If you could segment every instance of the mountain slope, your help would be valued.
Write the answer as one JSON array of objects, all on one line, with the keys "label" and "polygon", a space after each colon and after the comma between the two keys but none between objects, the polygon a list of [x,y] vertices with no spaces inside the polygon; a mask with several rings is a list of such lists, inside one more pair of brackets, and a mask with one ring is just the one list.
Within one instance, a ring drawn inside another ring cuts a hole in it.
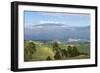
[{"label": "mountain slope", "polygon": [[29,26],[27,29],[27,27],[23,30],[25,30],[25,35],[24,33],[25,40],[68,40],[70,38],[76,38],[89,40],[90,38],[90,26],[84,27],[70,27],[63,24],[42,24],[38,25],[35,25],[29,28]]}]

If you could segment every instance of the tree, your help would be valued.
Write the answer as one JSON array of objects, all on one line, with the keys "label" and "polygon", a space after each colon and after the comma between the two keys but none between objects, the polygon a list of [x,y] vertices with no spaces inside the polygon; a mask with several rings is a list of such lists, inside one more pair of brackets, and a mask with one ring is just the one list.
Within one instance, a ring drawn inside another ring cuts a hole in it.
[{"label": "tree", "polygon": [[28,49],[28,52],[29,50],[32,55],[36,50],[36,46],[34,42],[28,42],[27,44],[26,42],[25,48]]},{"label": "tree", "polygon": [[57,60],[61,59],[61,56],[59,51],[56,51],[54,58]]},{"label": "tree", "polygon": [[30,57],[29,54],[30,56],[28,49],[24,48],[24,61],[28,61],[30,58]]},{"label": "tree", "polygon": [[76,46],[73,46],[73,54],[74,56],[78,56],[80,53]]},{"label": "tree", "polygon": [[55,52],[60,48],[58,43],[56,42],[54,42],[53,45],[53,51]]},{"label": "tree", "polygon": [[67,51],[68,53],[68,57],[74,57],[79,55],[80,53],[77,47],[75,46],[68,46]]},{"label": "tree", "polygon": [[68,57],[72,57],[73,55],[73,50],[71,46],[70,45],[67,47]]},{"label": "tree", "polygon": [[25,43],[24,52],[24,56],[25,60],[28,60],[26,61],[31,60],[32,60],[32,56],[36,50],[36,46],[34,42],[27,42]]},{"label": "tree", "polygon": [[29,50],[32,55],[36,50],[36,46],[35,43],[31,42],[30,41],[28,48],[29,46]]},{"label": "tree", "polygon": [[51,60],[50,56],[48,56],[46,60]]},{"label": "tree", "polygon": [[58,43],[56,42],[54,42],[53,45],[53,51],[55,54],[54,58],[57,60],[63,58],[62,51]]},{"label": "tree", "polygon": [[68,57],[68,53],[66,49],[62,49],[62,52],[63,56]]}]

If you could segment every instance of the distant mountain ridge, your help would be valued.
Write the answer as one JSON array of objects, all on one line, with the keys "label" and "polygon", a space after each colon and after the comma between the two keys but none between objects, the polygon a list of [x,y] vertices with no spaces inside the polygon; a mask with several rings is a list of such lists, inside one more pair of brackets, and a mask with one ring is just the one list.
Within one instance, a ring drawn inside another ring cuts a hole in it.
[{"label": "distant mountain ridge", "polygon": [[65,24],[61,24],[55,23],[56,24],[52,23],[46,23],[42,24],[38,24],[33,26],[61,26]]},{"label": "distant mountain ridge", "polygon": [[45,24],[47,23],[43,24],[33,25],[33,27],[29,28],[30,27],[26,28],[25,27],[25,31],[24,36],[25,40],[65,40],[63,41],[67,40],[66,41],[70,38],[74,38],[81,39],[90,40],[90,26],[82,27],[70,27],[66,25],[62,24],[57,24],[49,23]]}]

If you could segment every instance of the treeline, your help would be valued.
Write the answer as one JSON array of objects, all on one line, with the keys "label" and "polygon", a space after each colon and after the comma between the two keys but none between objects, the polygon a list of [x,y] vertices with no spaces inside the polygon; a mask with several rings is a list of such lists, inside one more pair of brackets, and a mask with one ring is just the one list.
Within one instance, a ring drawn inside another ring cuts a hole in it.
[{"label": "treeline", "polygon": [[[56,41],[54,44],[53,42],[53,51],[55,55],[54,56],[55,61],[56,60],[65,59],[69,57],[74,57],[80,55],[80,53],[76,46],[71,46],[69,45],[66,49],[62,49]],[[48,61],[48,57],[50,61],[50,58],[48,56],[47,59]]]},{"label": "treeline", "polygon": [[[49,56],[47,56],[46,60],[59,60],[73,57],[81,55],[81,54],[86,55],[88,54],[86,53],[81,52],[83,53],[81,53],[75,45],[73,46],[70,45],[66,48],[61,48],[57,42],[54,42],[52,45],[52,50],[54,54],[54,57],[52,58]],[[34,51],[35,53],[37,49],[36,48],[36,44],[33,42],[27,42],[29,43],[25,44],[24,51],[24,60],[27,61],[31,61],[32,60],[32,56],[34,53]]]}]

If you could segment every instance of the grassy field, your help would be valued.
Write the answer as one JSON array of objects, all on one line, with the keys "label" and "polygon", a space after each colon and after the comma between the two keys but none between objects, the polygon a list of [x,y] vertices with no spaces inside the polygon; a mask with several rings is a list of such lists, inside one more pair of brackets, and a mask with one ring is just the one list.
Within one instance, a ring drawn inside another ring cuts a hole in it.
[{"label": "grassy field", "polygon": [[24,44],[24,61],[28,62],[31,61],[38,61],[53,60],[68,60],[72,59],[70,60],[81,59],[86,59],[90,58],[90,43],[88,42],[83,42],[85,43],[79,42],[78,43],[74,42],[68,43],[60,42],[46,41],[47,42],[39,41],[25,41]]}]

